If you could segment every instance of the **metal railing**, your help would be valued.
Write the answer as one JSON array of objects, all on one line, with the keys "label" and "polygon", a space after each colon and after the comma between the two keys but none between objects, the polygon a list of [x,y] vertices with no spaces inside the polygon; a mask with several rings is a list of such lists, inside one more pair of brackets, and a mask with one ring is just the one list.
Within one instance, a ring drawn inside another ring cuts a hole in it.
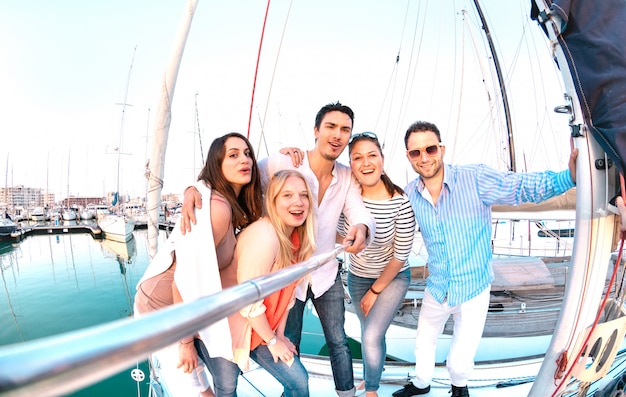
[{"label": "metal railing", "polygon": [[308,260],[274,273],[245,282],[212,295],[187,303],[174,305],[136,318],[128,318],[51,337],[0,347],[0,395],[5,396],[53,396],[72,392],[113,375],[146,358],[151,353],[174,343],[236,312],[242,308],[265,297],[302,277],[344,252],[345,246],[341,246],[328,253],[312,257]]}]

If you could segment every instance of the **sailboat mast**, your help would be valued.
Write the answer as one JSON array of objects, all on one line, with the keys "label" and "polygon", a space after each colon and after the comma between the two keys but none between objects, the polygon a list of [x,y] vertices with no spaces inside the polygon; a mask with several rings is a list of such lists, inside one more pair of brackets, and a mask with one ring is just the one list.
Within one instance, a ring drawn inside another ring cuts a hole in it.
[{"label": "sailboat mast", "polygon": [[133,51],[133,55],[131,61],[128,73],[125,90],[124,98],[123,102],[117,104],[122,106],[122,111],[120,129],[118,140],[117,155],[117,162],[116,185],[116,204],[119,205],[120,196],[120,169],[122,149],[125,117],[125,111],[127,106],[131,106],[127,103],[127,99],[129,90],[130,81],[137,46],[135,46]]},{"label": "sailboat mast", "polygon": [[8,180],[8,176],[9,156],[9,152],[7,152],[6,162],[5,175],[5,188],[4,192],[5,192],[4,196],[4,200],[7,205],[6,210],[9,206],[9,202],[11,203],[11,206],[12,210],[14,206],[13,197],[13,192],[11,192],[11,197],[10,201],[9,201]]},{"label": "sailboat mast", "polygon": [[499,61],[491,35],[483,13],[478,0],[474,0],[475,6],[480,18],[489,46],[494,61],[499,87],[501,92],[505,116],[508,136],[509,157],[510,159],[509,170],[515,172],[516,170],[515,152],[511,118],[509,105],[503,77]]},{"label": "sailboat mast", "polygon": [[69,191],[69,185],[70,169],[71,149],[71,145],[70,148],[68,152],[68,157],[67,170],[68,168],[67,175],[67,186],[66,207],[68,211],[70,206],[69,201],[70,194]]}]

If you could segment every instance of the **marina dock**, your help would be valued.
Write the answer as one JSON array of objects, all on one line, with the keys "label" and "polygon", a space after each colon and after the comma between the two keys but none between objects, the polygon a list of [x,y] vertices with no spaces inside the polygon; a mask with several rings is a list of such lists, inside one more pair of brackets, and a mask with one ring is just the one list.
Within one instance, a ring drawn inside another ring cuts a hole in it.
[{"label": "marina dock", "polygon": [[[21,223],[18,229],[9,236],[2,239],[2,241],[13,242],[18,242],[30,235],[51,235],[64,234],[87,233],[91,235],[95,239],[103,239],[103,233],[101,229],[96,223],[84,224],[80,223],[64,224],[57,224],[50,222],[45,224],[40,224],[30,225],[25,223]],[[159,229],[164,230],[171,231],[176,223],[169,221],[159,223]],[[135,223],[135,229],[147,229],[147,223]]]}]

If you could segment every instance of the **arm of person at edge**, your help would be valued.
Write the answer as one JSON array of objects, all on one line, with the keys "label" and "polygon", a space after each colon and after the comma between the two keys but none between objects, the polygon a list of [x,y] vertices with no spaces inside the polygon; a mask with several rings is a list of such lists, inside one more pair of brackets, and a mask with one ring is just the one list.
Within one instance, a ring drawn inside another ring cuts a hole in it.
[{"label": "arm of person at edge", "polygon": [[[181,224],[180,226],[183,236],[186,232],[191,231],[192,225],[196,225],[195,208],[202,209],[202,200],[201,193],[192,185],[186,188],[184,192],[183,203],[181,210]],[[305,152],[297,148],[282,148],[279,153],[285,154],[289,154],[295,167],[299,167],[303,162]]]},{"label": "arm of person at edge", "polygon": [[620,230],[622,234],[622,237],[626,237],[626,204],[622,196],[618,196],[616,199],[616,203],[621,221],[620,224]]},{"label": "arm of person at edge", "polygon": [[[198,366],[198,355],[193,341],[194,337],[193,336],[182,339],[179,344],[179,360],[177,364],[177,368],[182,368],[183,372],[190,373]],[[173,304],[181,303],[183,301],[179,291],[175,282],[173,280],[172,285]],[[175,269],[176,264],[175,259],[172,265]]]}]

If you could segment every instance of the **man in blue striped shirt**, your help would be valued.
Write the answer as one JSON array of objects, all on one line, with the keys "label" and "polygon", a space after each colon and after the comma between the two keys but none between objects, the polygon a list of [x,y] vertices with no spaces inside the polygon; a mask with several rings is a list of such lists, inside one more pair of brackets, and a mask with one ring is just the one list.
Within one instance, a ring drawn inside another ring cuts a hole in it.
[{"label": "man in blue striped shirt", "polygon": [[482,334],[488,309],[491,283],[493,279],[491,244],[491,206],[497,204],[517,205],[523,202],[539,202],[562,193],[575,186],[575,168],[578,151],[573,148],[569,161],[569,169],[557,173],[551,171],[528,173],[500,172],[482,164],[458,166],[443,163],[445,151],[438,128],[432,123],[418,121],[411,125],[404,136],[409,161],[419,177],[408,184],[405,191],[411,202],[428,254],[429,277],[419,317],[415,348],[416,366],[415,380],[392,394],[397,397],[414,396],[428,393],[434,370],[436,341],[448,317],[452,315],[455,323],[450,351],[447,358],[447,366],[452,382],[452,397],[469,397],[467,382],[474,365],[474,359]]}]

